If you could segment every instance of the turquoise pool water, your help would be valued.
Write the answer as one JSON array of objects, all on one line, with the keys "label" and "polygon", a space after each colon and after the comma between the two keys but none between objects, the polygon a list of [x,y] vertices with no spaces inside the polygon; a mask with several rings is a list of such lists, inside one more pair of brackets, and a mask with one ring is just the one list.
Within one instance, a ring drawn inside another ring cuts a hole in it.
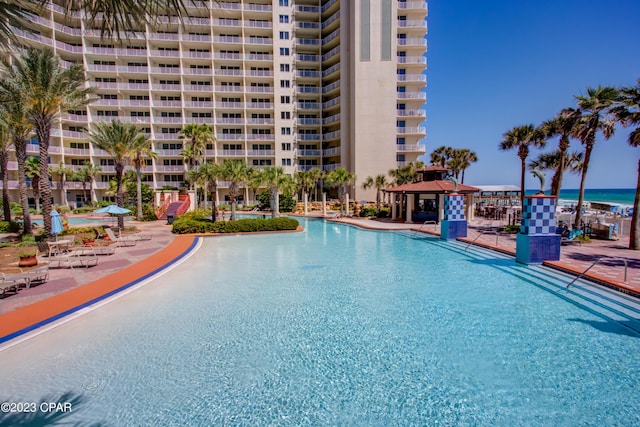
[{"label": "turquoise pool water", "polygon": [[[365,230],[311,219],[305,233],[209,238],[188,261],[143,288],[42,335],[0,353],[0,401],[74,401],[73,412],[62,415],[67,423],[115,425],[292,425],[462,425],[485,426],[639,425],[640,367],[635,358],[640,353],[639,312],[633,300],[582,284],[563,290],[569,279],[543,268],[516,265],[511,258],[429,238]],[[19,419],[0,414],[0,423]]]}]

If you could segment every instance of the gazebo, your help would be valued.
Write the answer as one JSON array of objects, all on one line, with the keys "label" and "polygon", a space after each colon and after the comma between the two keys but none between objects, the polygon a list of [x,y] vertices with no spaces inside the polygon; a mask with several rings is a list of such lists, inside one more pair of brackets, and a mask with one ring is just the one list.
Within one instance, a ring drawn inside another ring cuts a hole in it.
[{"label": "gazebo", "polygon": [[465,196],[466,218],[472,218],[473,194],[479,191],[478,188],[458,183],[456,190],[454,183],[446,178],[450,171],[447,167],[429,166],[416,171],[414,182],[386,189],[384,191],[390,194],[390,200],[392,208],[391,217],[395,219],[403,218],[406,223],[423,223],[427,221],[434,221],[438,223],[443,219],[444,199],[445,194],[461,194]]}]

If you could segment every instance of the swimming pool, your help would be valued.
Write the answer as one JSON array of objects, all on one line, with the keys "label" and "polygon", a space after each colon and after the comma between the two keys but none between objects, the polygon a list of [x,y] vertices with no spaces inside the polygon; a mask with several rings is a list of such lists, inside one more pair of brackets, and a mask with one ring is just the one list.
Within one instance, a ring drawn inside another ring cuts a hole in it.
[{"label": "swimming pool", "polygon": [[145,287],[36,338],[0,353],[0,401],[77,400],[66,421],[115,425],[559,425],[639,425],[640,417],[634,405],[640,395],[640,368],[634,359],[640,349],[637,303],[626,297],[580,284],[567,291],[561,290],[570,279],[541,267],[516,266],[512,258],[430,238],[414,238],[396,233],[368,231],[319,220],[302,221],[307,232],[276,235],[238,236],[204,239],[202,247],[185,263]]},{"label": "swimming pool", "polygon": [[[118,219],[116,217],[102,216],[91,217],[93,218],[76,217],[72,217],[67,220],[70,225],[82,225],[99,223],[112,222],[112,223]],[[42,219],[32,219],[32,223],[37,224],[42,226],[44,223]],[[128,217],[124,217],[124,221],[129,221],[134,218]]]}]

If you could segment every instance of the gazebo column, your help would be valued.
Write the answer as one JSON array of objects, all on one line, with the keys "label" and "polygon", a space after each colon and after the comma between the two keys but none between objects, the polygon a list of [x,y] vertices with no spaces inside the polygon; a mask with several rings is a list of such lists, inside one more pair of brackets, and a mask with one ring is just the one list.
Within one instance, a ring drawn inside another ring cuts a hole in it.
[{"label": "gazebo column", "polygon": [[412,194],[407,194],[405,195],[406,199],[406,211],[405,222],[408,223],[412,223],[412,212],[414,208],[414,195]]},{"label": "gazebo column", "polygon": [[516,238],[516,261],[525,264],[532,264],[541,263],[544,261],[556,261],[560,259],[560,253],[561,235],[556,233],[555,209],[556,205],[556,198],[552,196],[545,196],[541,195],[524,197],[522,209],[521,229]]},{"label": "gazebo column", "polygon": [[390,215],[391,213],[391,219],[394,220],[397,218],[397,198],[395,193],[388,193],[389,195],[389,201],[391,206],[391,210]]},{"label": "gazebo column", "polygon": [[444,240],[456,239],[459,237],[467,237],[467,223],[464,212],[464,195],[460,194],[450,194],[444,196],[444,218],[441,224],[441,229],[440,238]]},{"label": "gazebo column", "polygon": [[322,195],[322,211],[323,217],[325,217],[327,216],[326,199],[326,193],[323,192]]}]

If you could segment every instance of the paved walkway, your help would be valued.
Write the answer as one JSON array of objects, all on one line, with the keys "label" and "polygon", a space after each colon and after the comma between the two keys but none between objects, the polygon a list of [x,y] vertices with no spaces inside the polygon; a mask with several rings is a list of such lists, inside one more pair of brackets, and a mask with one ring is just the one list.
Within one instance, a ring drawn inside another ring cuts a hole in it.
[{"label": "paved walkway", "polygon": [[[77,268],[73,269],[63,268],[50,269],[50,278],[46,284],[33,286],[29,289],[21,289],[18,294],[5,297],[0,300],[0,314],[9,312],[24,306],[46,299],[62,292],[77,288],[88,283],[105,277],[153,256],[159,251],[166,247],[175,239],[175,235],[171,233],[171,226],[166,225],[166,221],[144,222],[128,221],[127,225],[134,225],[144,233],[152,236],[151,240],[137,242],[135,246],[117,248],[115,254],[111,255],[99,256],[98,265],[88,268]],[[2,266],[10,268],[18,266]]]}]

